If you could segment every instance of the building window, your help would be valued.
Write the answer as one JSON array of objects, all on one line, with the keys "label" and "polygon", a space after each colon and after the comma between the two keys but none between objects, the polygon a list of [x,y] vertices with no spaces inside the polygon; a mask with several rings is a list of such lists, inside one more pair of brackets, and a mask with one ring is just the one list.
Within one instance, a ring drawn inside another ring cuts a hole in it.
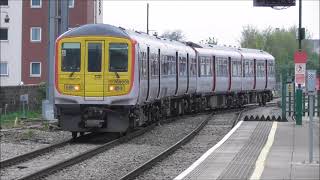
[{"label": "building window", "polygon": [[40,77],[41,75],[41,63],[39,62],[31,62],[30,65],[30,77]]},{"label": "building window", "polygon": [[8,0],[0,0],[0,6],[8,6]]},{"label": "building window", "polygon": [[32,27],[30,33],[30,38],[31,42],[41,42],[41,28],[39,27]]},{"label": "building window", "polygon": [[6,28],[0,28],[0,41],[7,41],[8,39],[8,29]]},{"label": "building window", "polygon": [[75,0],[68,0],[69,8],[74,8],[74,6]]},{"label": "building window", "polygon": [[30,1],[31,5],[31,8],[41,8],[42,6],[42,0],[32,0]]},{"label": "building window", "polygon": [[1,62],[0,65],[0,76],[8,76],[9,75],[8,70],[8,63],[6,62]]}]

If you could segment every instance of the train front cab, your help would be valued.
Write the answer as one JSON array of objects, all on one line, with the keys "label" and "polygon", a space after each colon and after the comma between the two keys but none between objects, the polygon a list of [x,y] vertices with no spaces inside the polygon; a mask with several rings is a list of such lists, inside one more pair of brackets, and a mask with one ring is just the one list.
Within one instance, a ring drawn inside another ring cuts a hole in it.
[{"label": "train front cab", "polygon": [[124,109],[128,105],[135,103],[135,99],[131,93],[134,79],[134,49],[135,43],[129,39],[110,37],[96,37],[91,36],[87,37],[68,37],[57,40],[56,48],[55,81],[56,90],[55,97],[55,101],[59,123],[62,129],[75,132],[92,131],[114,131],[119,132],[126,131],[128,127],[128,115]]}]

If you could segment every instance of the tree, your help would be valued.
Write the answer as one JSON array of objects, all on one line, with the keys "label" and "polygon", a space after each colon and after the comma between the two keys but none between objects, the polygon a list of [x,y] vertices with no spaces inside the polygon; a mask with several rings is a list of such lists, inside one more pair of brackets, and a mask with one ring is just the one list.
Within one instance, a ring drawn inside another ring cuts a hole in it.
[{"label": "tree", "polygon": [[[242,35],[240,41],[241,47],[250,48],[260,49],[264,50],[268,52],[274,56],[276,61],[276,77],[279,81],[282,68],[287,68],[289,72],[292,76],[294,73],[294,64],[293,59],[294,53],[298,48],[298,43],[296,39],[296,35],[297,27],[294,26],[287,29],[281,28],[283,29],[278,28],[274,29],[270,27],[260,31],[256,28],[251,26],[245,26],[242,31]],[[302,41],[302,49],[306,51],[308,55],[307,69],[319,69],[319,54],[313,52],[312,45],[307,39],[311,37],[307,32],[306,40]]]},{"label": "tree", "polygon": [[181,30],[174,30],[172,31],[165,31],[160,37],[169,39],[179,41],[181,41],[185,39],[185,36]]},{"label": "tree", "polygon": [[214,38],[216,37],[211,37],[213,38],[209,37],[205,40],[202,40],[198,43],[204,44],[217,45],[218,44],[218,40],[216,39]]}]

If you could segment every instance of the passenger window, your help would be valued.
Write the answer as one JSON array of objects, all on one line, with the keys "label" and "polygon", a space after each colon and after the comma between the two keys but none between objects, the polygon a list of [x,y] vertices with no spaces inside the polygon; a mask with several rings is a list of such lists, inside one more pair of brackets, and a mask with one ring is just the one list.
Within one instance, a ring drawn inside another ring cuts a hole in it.
[{"label": "passenger window", "polygon": [[100,43],[88,43],[88,72],[101,72],[102,52],[102,44]]},{"label": "passenger window", "polygon": [[110,43],[109,48],[109,72],[127,72],[128,70],[128,45],[123,43]]},{"label": "passenger window", "polygon": [[80,71],[81,57],[80,43],[64,43],[62,44],[61,57],[61,71],[64,72],[78,72]]}]

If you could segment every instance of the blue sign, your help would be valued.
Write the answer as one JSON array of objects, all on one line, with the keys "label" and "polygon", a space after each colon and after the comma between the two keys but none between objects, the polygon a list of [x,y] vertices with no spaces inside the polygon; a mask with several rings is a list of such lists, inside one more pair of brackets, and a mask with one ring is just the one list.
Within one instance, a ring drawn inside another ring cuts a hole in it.
[{"label": "blue sign", "polygon": [[307,88],[308,92],[315,92],[316,88],[316,70],[307,70],[307,75],[306,79],[307,83]]}]

